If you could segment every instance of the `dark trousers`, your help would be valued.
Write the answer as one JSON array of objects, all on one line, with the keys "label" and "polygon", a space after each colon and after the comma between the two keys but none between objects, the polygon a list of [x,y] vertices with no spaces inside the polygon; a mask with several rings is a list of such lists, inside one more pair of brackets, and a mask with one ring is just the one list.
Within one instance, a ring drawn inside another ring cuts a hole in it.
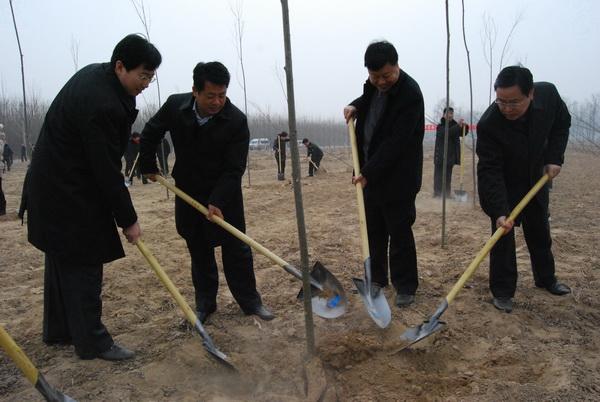
[{"label": "dark trousers", "polygon": [[285,174],[285,168],[286,160],[286,156],[282,156],[281,161],[281,165],[279,162],[279,153],[277,152],[275,152],[275,157],[277,164],[277,169],[279,174]]},{"label": "dark trousers", "polygon": [[158,147],[157,152],[157,156],[159,161],[160,169],[164,175],[168,175],[169,173],[168,158],[168,154],[163,155],[161,151],[161,147]]},{"label": "dark trousers", "polygon": [[[551,249],[552,240],[546,211],[534,200],[524,209],[521,215],[524,236],[530,254],[530,258],[535,284],[542,287],[551,286],[556,280],[554,259]],[[494,297],[514,297],[518,276],[516,258],[514,229],[498,241],[490,254],[490,273],[489,282],[491,291]],[[492,220],[492,232],[496,231],[496,223]]]},{"label": "dark trousers", "polygon": [[[320,166],[320,163],[322,159],[322,155],[321,157],[310,159],[312,160],[312,164],[309,160],[309,167],[308,174],[309,176],[313,176],[315,172],[316,171],[317,171]],[[315,167],[316,165],[316,169]]]},{"label": "dark trousers", "polygon": [[102,310],[101,292],[103,275],[103,264],[75,263],[69,262],[57,256],[46,254],[45,262],[44,285],[43,341],[48,344],[59,343],[67,344],[72,343],[75,348],[75,352],[82,358],[93,358],[110,348],[114,342],[101,320]]},{"label": "dark trousers", "polygon": [[[443,164],[434,164],[434,196],[441,196],[442,194],[443,168]],[[448,165],[446,169],[446,196],[451,195],[451,189],[452,173],[453,165]]]},{"label": "dark trousers", "polygon": [[4,215],[6,212],[6,201],[2,186],[2,178],[0,175],[0,215]]},{"label": "dark trousers", "polygon": [[418,282],[416,248],[412,229],[416,216],[414,200],[381,205],[375,202],[369,202],[368,195],[365,199],[366,218],[370,252],[371,256],[372,281],[386,287],[388,283],[388,264],[392,283],[398,293],[414,295],[418,286]]},{"label": "dark trousers", "polygon": [[[256,282],[253,269],[253,260],[251,248],[229,234],[221,247],[223,268],[228,286],[233,296],[244,312],[252,311],[255,306],[262,304],[261,299],[256,289]],[[202,238],[191,238],[186,240],[191,257],[191,265],[192,279],[195,290],[196,311],[214,312],[216,308],[216,300],[218,288],[218,271],[213,247]]]}]

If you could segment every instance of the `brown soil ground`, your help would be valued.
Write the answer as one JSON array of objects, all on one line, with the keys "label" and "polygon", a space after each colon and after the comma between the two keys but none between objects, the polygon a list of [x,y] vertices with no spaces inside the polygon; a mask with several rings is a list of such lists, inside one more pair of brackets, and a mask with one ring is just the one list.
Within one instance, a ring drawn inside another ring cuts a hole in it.
[{"label": "brown soil ground", "polygon": [[[349,150],[326,153],[323,165],[327,171],[306,179],[306,165],[302,166],[302,188],[311,263],[318,259],[342,281],[349,298],[349,311],[335,321],[314,317],[318,359],[306,363],[303,304],[295,299],[300,283],[260,254],[254,258],[259,290],[278,318],[268,323],[243,315],[223,282],[218,297],[218,312],[209,319],[205,328],[240,371],[236,376],[225,371],[204,353],[199,337],[184,325],[183,315],[135,247],[126,245],[127,257],[105,266],[104,321],[116,340],[138,352],[135,360],[123,363],[78,360],[70,346],[48,347],[41,342],[43,294],[43,254],[27,243],[26,232],[16,214],[26,164],[17,163],[3,179],[9,214],[0,219],[0,322],[54,386],[80,401],[283,401],[320,400],[361,401],[429,400],[464,401],[513,400],[600,400],[600,279],[599,238],[600,210],[596,205],[600,192],[600,160],[592,155],[571,153],[551,195],[552,229],[558,277],[573,288],[572,295],[556,297],[533,286],[528,254],[520,228],[517,233],[519,280],[513,314],[502,314],[491,305],[486,260],[443,315],[447,328],[402,352],[401,332],[429,317],[489,237],[489,220],[477,206],[447,201],[447,248],[441,248],[441,201],[432,199],[432,156],[430,147],[425,156],[423,189],[417,200],[417,219],[414,228],[418,251],[420,283],[416,305],[401,310],[392,305],[393,321],[387,329],[379,329],[369,318],[349,278],[362,274],[355,192],[350,182]],[[275,162],[268,153],[251,152],[251,187],[245,176],[244,185],[248,234],[290,263],[300,263],[293,192],[290,180],[276,182]],[[159,184],[143,185],[137,181],[130,189],[144,233],[144,240],[189,303],[193,300],[188,254],[183,240],[176,234],[173,216],[173,200]],[[4,401],[41,400],[6,355],[0,353],[0,399]],[[470,165],[468,160],[466,186],[472,201]],[[386,289],[387,299],[393,304],[393,290]],[[455,169],[454,187],[458,188],[458,169]]]}]

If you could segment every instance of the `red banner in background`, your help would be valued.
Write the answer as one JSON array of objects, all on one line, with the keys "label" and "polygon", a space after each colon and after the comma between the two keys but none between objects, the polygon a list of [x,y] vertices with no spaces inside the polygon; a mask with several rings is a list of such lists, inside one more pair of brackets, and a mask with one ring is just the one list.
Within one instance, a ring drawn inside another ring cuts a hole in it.
[{"label": "red banner in background", "polygon": [[[425,127],[425,131],[431,131],[435,132],[437,127],[437,125],[435,124],[426,124]],[[474,124],[469,126],[469,131],[472,131],[477,129],[477,126]]]}]

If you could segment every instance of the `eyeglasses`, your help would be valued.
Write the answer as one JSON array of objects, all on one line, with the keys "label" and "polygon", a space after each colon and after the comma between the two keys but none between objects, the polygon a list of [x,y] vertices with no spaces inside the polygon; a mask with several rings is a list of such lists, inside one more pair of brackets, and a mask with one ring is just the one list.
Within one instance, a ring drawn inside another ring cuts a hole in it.
[{"label": "eyeglasses", "polygon": [[152,83],[156,81],[156,76],[152,75],[144,74],[143,73],[138,75],[139,80],[145,83],[149,83],[148,84]]},{"label": "eyeglasses", "polygon": [[516,101],[504,101],[497,99],[493,102],[499,107],[509,109],[514,109],[518,107],[525,102],[528,98],[526,97],[520,100]]}]

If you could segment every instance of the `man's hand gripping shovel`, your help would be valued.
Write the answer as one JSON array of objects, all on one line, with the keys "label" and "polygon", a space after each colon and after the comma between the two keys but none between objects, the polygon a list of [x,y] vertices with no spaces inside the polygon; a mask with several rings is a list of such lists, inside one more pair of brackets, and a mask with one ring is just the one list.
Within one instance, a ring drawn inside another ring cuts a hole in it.
[{"label": "man's hand gripping shovel", "polygon": [[[335,276],[320,263],[316,262],[310,275],[311,289],[312,290],[311,301],[313,312],[323,318],[335,318],[344,314],[347,307],[347,298],[342,286]],[[289,273],[298,279],[302,281],[302,273],[295,267],[276,255],[260,244],[218,216],[213,215],[211,221],[219,226],[255,250],[268,258]],[[204,206],[161,176],[156,174],[155,179],[174,193],[183,200],[206,216],[208,216],[208,209]]]}]

